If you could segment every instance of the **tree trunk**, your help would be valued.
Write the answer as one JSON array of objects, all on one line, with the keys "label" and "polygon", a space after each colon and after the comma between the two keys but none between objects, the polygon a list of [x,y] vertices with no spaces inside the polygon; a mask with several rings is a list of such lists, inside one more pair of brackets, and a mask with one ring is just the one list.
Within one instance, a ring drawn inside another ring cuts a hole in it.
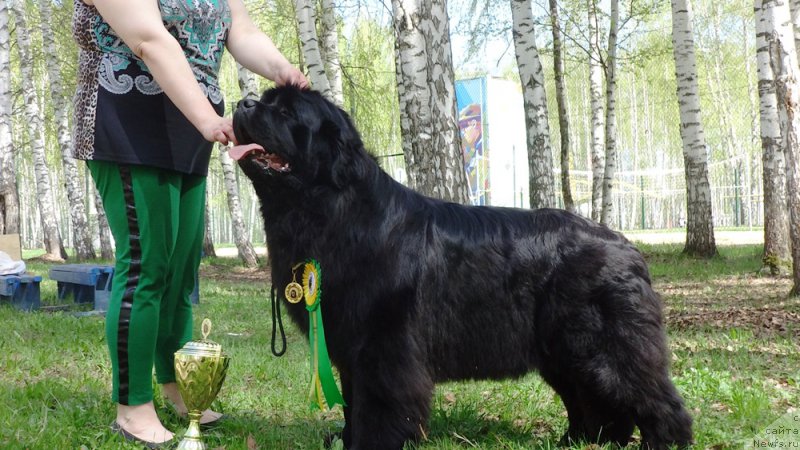
[{"label": "tree trunk", "polygon": [[530,0],[511,0],[514,44],[519,73],[522,85],[525,112],[530,180],[530,208],[554,207],[554,187],[552,154],[551,150],[544,76],[535,41],[534,19]]},{"label": "tree trunk", "polygon": [[776,93],[776,87],[771,65],[767,36],[773,32],[772,23],[763,10],[761,0],[755,0],[755,10],[757,67],[760,107],[760,119],[764,197],[764,251],[762,272],[768,272],[773,275],[778,275],[791,265],[791,256],[789,242],[789,220],[787,207],[786,180],[786,167]]},{"label": "tree trunk", "polygon": [[338,41],[339,36],[335,11],[335,0],[321,0],[321,51],[325,66],[325,71],[328,77],[332,101],[340,107],[344,107],[344,100],[342,80],[342,71],[339,58]]},{"label": "tree trunk", "polygon": [[[789,4],[791,17],[791,21],[793,25],[793,35],[795,46],[795,51],[800,51],[800,0],[789,0]],[[756,7],[762,3],[760,1],[756,0]],[[800,56],[798,58],[800,61]]]},{"label": "tree trunk", "polygon": [[681,124],[680,132],[683,144],[687,197],[687,234],[684,252],[692,256],[711,257],[717,254],[715,242],[710,185],[708,179],[708,152],[703,132],[692,29],[690,0],[672,0],[672,35],[677,84],[677,96],[679,104]]},{"label": "tree trunk", "polygon": [[[234,164],[227,152],[223,149],[220,153],[220,160],[223,171],[225,189],[227,193],[228,207],[231,217],[234,239],[240,257],[247,267],[258,267],[257,255],[249,238],[243,218],[243,214],[239,197]],[[252,73],[238,64],[238,82],[242,98],[258,99],[256,81]]]},{"label": "tree trunk", "polygon": [[614,207],[612,198],[613,184],[616,172],[616,68],[617,37],[619,18],[619,0],[610,0],[610,20],[607,57],[605,63],[606,87],[605,152],[605,163],[602,190],[602,196],[603,200],[601,218],[601,223],[611,227],[613,218]]},{"label": "tree trunk", "polygon": [[100,245],[100,250],[101,258],[105,260],[114,260],[114,249],[112,244],[110,230],[101,197],[96,188],[92,187],[92,191],[94,199],[95,207],[97,214],[97,222]]},{"label": "tree trunk", "polygon": [[53,31],[51,27],[52,17],[51,0],[40,0],[39,5],[44,52],[57,131],[57,137],[62,159],[66,191],[69,202],[69,208],[73,231],[73,242],[76,259],[80,261],[96,258],[86,211],[84,204],[85,195],[76,163],[71,156],[71,148],[72,144],[68,113],[70,109],[64,90],[61,75],[61,69]]},{"label": "tree trunk", "polygon": [[599,222],[601,218],[602,206],[602,183],[605,171],[603,109],[603,72],[600,51],[600,29],[597,17],[597,0],[588,0],[589,40],[589,80],[591,104],[591,151],[592,173],[591,218]]},{"label": "tree trunk", "polygon": [[463,204],[469,201],[464,164],[456,115],[456,107],[451,48],[449,34],[449,21],[444,0],[392,0],[395,34],[395,51],[402,143],[410,186],[426,195]]},{"label": "tree trunk", "polygon": [[211,197],[209,190],[209,186],[207,183],[206,190],[206,201],[204,218],[205,224],[205,229],[203,247],[203,255],[209,257],[217,257],[214,245],[211,222],[210,207],[210,201],[208,201]]},{"label": "tree trunk", "polygon": [[33,67],[34,63],[31,47],[31,34],[26,21],[24,7],[19,1],[13,1],[12,7],[16,21],[16,30],[17,42],[20,55],[20,77],[25,107],[25,116],[28,126],[36,178],[37,199],[43,228],[44,245],[46,253],[45,258],[58,261],[66,258],[57,221],[57,217],[50,180],[49,170],[46,164],[45,133],[42,116],[34,83]]},{"label": "tree trunk", "polygon": [[325,65],[320,52],[319,43],[316,30],[316,20],[315,3],[310,0],[295,0],[295,10],[303,56],[311,83],[314,89],[318,91],[327,99],[334,101],[329,80],[325,70]]},{"label": "tree trunk", "polygon": [[565,91],[563,53],[557,0],[549,0],[553,40],[553,52],[555,85],[558,110],[560,137],[561,189],[565,209],[571,212],[576,212],[571,190],[569,170],[570,166],[569,160],[570,156],[570,130]]},{"label": "tree trunk", "polygon": [[762,16],[765,20],[764,34],[770,57],[770,64],[775,81],[778,111],[781,122],[784,127],[783,138],[786,161],[787,190],[790,194],[788,201],[790,220],[789,228],[791,241],[793,267],[792,271],[793,285],[790,295],[797,295],[800,291],[800,195],[797,195],[800,184],[800,117],[797,113],[800,106],[800,95],[798,81],[798,59],[790,20],[791,16],[787,3],[773,0],[762,1]]},{"label": "tree trunk", "polygon": [[11,234],[20,232],[19,198],[16,180],[16,164],[12,138],[11,119],[12,121],[11,80],[10,49],[9,14],[9,2],[5,0],[0,0],[0,233]]}]

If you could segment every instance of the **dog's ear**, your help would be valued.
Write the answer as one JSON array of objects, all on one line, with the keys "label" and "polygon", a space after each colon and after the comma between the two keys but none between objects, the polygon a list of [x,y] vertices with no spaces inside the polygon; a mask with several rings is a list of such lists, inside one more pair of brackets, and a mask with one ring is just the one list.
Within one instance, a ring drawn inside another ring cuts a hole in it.
[{"label": "dog's ear", "polygon": [[320,136],[330,147],[330,173],[332,183],[338,188],[342,188],[357,179],[364,176],[367,168],[361,156],[363,152],[361,141],[351,122],[343,117],[338,117],[336,121],[327,119],[322,122],[320,129]]}]

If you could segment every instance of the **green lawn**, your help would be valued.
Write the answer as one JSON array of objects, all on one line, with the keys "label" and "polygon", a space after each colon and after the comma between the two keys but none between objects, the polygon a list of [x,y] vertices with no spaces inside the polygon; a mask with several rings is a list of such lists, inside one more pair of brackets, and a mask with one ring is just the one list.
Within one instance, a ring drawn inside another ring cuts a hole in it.
[{"label": "green lawn", "polygon": [[[786,412],[800,409],[800,300],[785,298],[790,288],[790,280],[757,277],[760,255],[758,246],[724,247],[712,261],[697,261],[680,255],[680,245],[641,246],[649,262],[656,287],[664,295],[673,356],[673,375],[694,416],[697,448],[739,448]],[[341,409],[326,413],[311,411],[306,403],[308,345],[287,319],[288,352],[279,359],[270,353],[271,318],[265,272],[244,269],[233,260],[215,259],[202,262],[201,302],[196,311],[196,328],[205,316],[215,321],[211,338],[221,343],[232,358],[230,370],[215,407],[229,415],[225,424],[205,434],[209,449],[322,449],[324,437],[342,427]],[[24,313],[2,305],[0,309],[0,448],[59,449],[132,449],[109,431],[115,410],[109,398],[110,378],[102,317],[77,317],[69,311]],[[447,383],[437,387],[428,439],[415,447],[426,450],[474,448],[493,449],[554,448],[568,424],[562,403],[537,375],[504,382]],[[48,264],[29,261],[29,271],[43,275],[42,302],[55,305],[55,283],[46,279]],[[179,430],[185,423],[165,412],[162,417],[169,428]]]}]

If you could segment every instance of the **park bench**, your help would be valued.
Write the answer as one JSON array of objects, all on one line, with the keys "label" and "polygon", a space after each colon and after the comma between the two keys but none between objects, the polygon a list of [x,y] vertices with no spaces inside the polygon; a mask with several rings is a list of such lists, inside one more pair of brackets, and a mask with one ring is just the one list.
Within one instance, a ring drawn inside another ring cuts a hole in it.
[{"label": "park bench", "polygon": [[72,297],[75,303],[93,303],[93,311],[100,312],[107,311],[109,301],[114,268],[109,266],[86,264],[63,264],[49,268],[49,278],[57,282],[57,295],[60,302]]},{"label": "park bench", "polygon": [[40,306],[40,284],[42,277],[37,275],[23,274],[18,275],[0,275],[0,300],[5,301],[10,301],[11,305],[20,309],[28,311],[37,310]]},{"label": "park bench", "polygon": [[[28,311],[35,310],[40,307],[40,283],[43,277],[27,273],[20,273],[16,274],[10,274],[0,275],[0,301],[4,302],[7,301],[12,305],[20,309]],[[12,260],[18,261],[22,259],[20,236],[19,234],[4,234],[0,236],[0,251],[4,252],[10,256]]]}]

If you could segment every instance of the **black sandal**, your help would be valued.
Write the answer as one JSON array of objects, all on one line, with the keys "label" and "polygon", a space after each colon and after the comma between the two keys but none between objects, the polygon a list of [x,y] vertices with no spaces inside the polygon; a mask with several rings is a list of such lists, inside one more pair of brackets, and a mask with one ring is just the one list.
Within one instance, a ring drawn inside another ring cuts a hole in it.
[{"label": "black sandal", "polygon": [[161,442],[159,443],[145,440],[130,433],[121,426],[118,422],[114,421],[110,427],[113,432],[123,437],[126,441],[140,444],[149,449],[168,449],[174,446],[177,441],[175,437],[167,441]]}]

